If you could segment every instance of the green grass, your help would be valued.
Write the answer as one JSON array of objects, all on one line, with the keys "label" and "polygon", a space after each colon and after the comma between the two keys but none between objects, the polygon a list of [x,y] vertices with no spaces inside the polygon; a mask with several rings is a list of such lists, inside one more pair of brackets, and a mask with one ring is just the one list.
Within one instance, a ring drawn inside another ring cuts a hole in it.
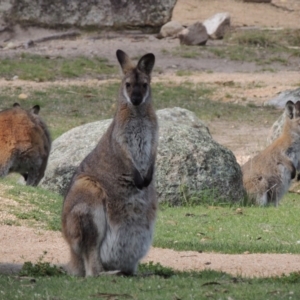
[{"label": "green grass", "polygon": [[0,77],[3,77],[7,79],[12,79],[13,76],[17,76],[21,79],[25,80],[44,81],[49,81],[67,78],[90,77],[94,78],[100,75],[112,75],[117,74],[118,70],[115,66],[109,64],[107,60],[99,57],[90,58],[82,57],[70,58],[54,57],[23,53],[18,56],[14,56],[13,58],[9,58],[1,59]]},{"label": "green grass", "polygon": [[253,253],[300,253],[299,235],[298,212],[300,208],[300,197],[290,193],[281,204],[279,208],[271,207],[239,206],[216,206],[202,205],[186,207],[173,207],[161,206],[161,210],[157,221],[154,242],[154,246],[179,250],[210,251],[232,254],[248,252]]},{"label": "green grass", "polygon": [[[206,195],[206,203],[199,205],[190,202],[181,207],[169,207],[165,205],[160,205],[154,239],[154,246],[179,250],[212,251],[231,254],[247,252],[254,253],[300,253],[299,223],[300,196],[296,194],[287,194],[278,208],[273,207],[263,207],[222,204],[218,205]],[[9,177],[1,180],[0,184],[5,184],[6,189],[2,188],[1,196],[13,199],[19,204],[15,206],[2,206],[2,210],[14,215],[19,220],[30,226],[53,230],[60,230],[62,197],[43,189],[24,186],[15,183],[16,179]]]},{"label": "green grass", "polygon": [[180,46],[171,51],[163,50],[162,53],[166,55],[172,55],[181,57],[194,59],[200,57],[204,58],[207,57],[213,58],[212,57],[232,60],[237,61],[255,62],[258,65],[270,65],[276,63],[283,65],[291,64],[295,63],[290,59],[298,59],[300,56],[300,49],[292,49],[292,47],[298,47],[300,43],[300,30],[290,30],[275,31],[261,30],[242,30],[230,32],[225,36],[223,45],[219,45],[200,47]]},{"label": "green grass", "polygon": [[194,75],[192,74],[194,73],[189,70],[178,70],[177,72],[176,70],[176,75],[179,76],[189,76]]},{"label": "green grass", "polygon": [[2,204],[0,209],[16,217],[18,221],[5,220],[3,223],[7,225],[20,225],[22,223],[32,227],[36,227],[49,230],[60,230],[61,226],[61,220],[62,198],[60,195],[38,187],[24,186],[16,183],[16,179],[20,176],[13,174],[5,178],[0,180],[1,191],[0,195],[4,195],[8,198],[17,202],[17,205]]},{"label": "green grass", "polygon": [[191,46],[182,45],[175,48],[174,50],[170,51],[169,51],[165,49],[162,50],[162,54],[168,55],[172,54],[171,55],[182,57],[185,58],[189,58],[193,59],[194,58],[201,57],[202,54],[201,49],[203,47]]},{"label": "green grass", "polygon": [[[109,118],[113,117],[119,85],[119,83],[102,84],[97,87],[90,87],[82,85],[77,86],[71,85],[67,87],[61,86],[53,86],[39,90],[28,90],[21,88],[8,87],[3,89],[0,94],[0,109],[11,107],[14,102],[19,101],[24,108],[29,108],[38,103],[41,107],[40,114],[48,125],[53,139],[74,127],[90,122]],[[248,107],[238,104],[217,102],[210,99],[216,90],[208,84],[193,84],[186,82],[179,85],[172,83],[156,83],[152,85],[153,89],[153,96],[155,108],[160,109],[168,107],[181,107],[195,112],[198,117],[205,121],[211,121],[216,119],[220,119],[226,121],[238,121],[246,123],[250,123],[254,122],[257,124],[267,121],[274,122],[281,113],[281,112],[269,106],[261,107],[256,106]],[[24,100],[19,100],[18,95],[22,93],[28,94],[28,99]]]},{"label": "green grass", "polygon": [[[14,102],[19,102],[23,108],[27,109],[34,105],[39,104],[41,108],[40,114],[47,124],[50,130],[53,139],[59,136],[63,133],[75,127],[86,123],[109,118],[113,116],[117,93],[119,84],[109,84],[107,85],[100,85],[98,88],[85,86],[69,86],[65,87],[59,86],[53,86],[40,90],[24,90],[20,88],[6,88],[1,91],[0,96],[0,109],[11,107]],[[19,100],[18,95],[22,93],[28,94],[28,99],[24,100]]]},{"label": "green grass", "polygon": [[91,278],[85,279],[66,276],[52,277],[13,277],[0,275],[0,291],[2,299],[20,299],[24,300],[31,299],[51,299],[55,300],[84,299],[128,299],[159,300],[172,299],[176,300],[185,299],[193,299],[197,300],[208,299],[221,299],[266,300],[299,299],[300,295],[300,273],[295,273],[279,277],[267,278],[260,279],[256,278],[252,279],[246,278],[234,277],[224,273],[208,270],[200,272],[176,272],[171,276],[166,278],[159,275],[148,275],[149,266],[145,265],[141,273],[137,277],[104,276],[97,278]]}]

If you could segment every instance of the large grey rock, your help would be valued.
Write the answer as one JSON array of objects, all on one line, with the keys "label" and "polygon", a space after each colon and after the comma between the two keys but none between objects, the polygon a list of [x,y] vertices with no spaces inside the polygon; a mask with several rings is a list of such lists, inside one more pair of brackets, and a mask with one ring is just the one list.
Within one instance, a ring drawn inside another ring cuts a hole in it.
[{"label": "large grey rock", "polygon": [[41,186],[53,191],[57,192],[63,195],[65,192],[75,170],[79,164],[95,147],[103,134],[106,130],[111,122],[111,118],[107,120],[94,122],[76,127],[63,134],[52,142],[52,146],[45,175],[40,184]]},{"label": "large grey rock", "polygon": [[162,26],[159,33],[158,38],[175,37],[176,37],[178,33],[182,31],[185,28],[177,21],[174,20],[167,23]]},{"label": "large grey rock", "polygon": [[9,13],[12,6],[10,0],[1,0],[0,3],[0,41],[1,43],[3,39],[4,40],[8,37],[7,32],[8,27],[9,29],[9,24],[6,20],[5,22],[5,16]]},{"label": "large grey rock", "polygon": [[10,13],[9,12],[12,6],[11,0],[1,0],[0,3],[0,17],[4,14]]},{"label": "large grey rock", "polygon": [[205,45],[209,37],[207,33],[206,27],[201,23],[197,22],[179,32],[178,35],[180,42],[180,44],[187,45]]},{"label": "large grey rock", "polygon": [[[242,199],[244,195],[244,191],[242,183],[242,173],[233,153],[213,140],[206,126],[190,111],[178,108],[159,110],[157,113],[160,127],[159,142],[156,171],[156,184],[159,201],[179,205],[184,200],[199,195],[206,191],[213,192],[216,198],[229,202],[236,202]],[[41,184],[42,187],[64,194],[75,169],[83,159],[95,146],[102,135],[110,124],[111,120],[105,120],[91,123],[77,127],[67,132],[53,142],[46,172]]]},{"label": "large grey rock", "polygon": [[242,199],[244,195],[244,191],[242,183],[242,174],[239,166],[233,153],[213,140],[208,129],[192,112],[178,108],[173,109],[167,109],[158,111],[158,115],[160,127],[160,134],[157,161],[156,185],[160,201],[166,201],[173,204],[180,205],[186,199],[196,198],[204,194],[208,190],[210,195],[214,192],[216,201],[221,199],[225,202],[237,202]]},{"label": "large grey rock", "polygon": [[203,22],[203,24],[206,28],[208,36],[212,39],[221,39],[224,37],[225,33],[229,31],[230,27],[230,17],[229,13],[225,12],[226,13],[218,13],[207,19]]},{"label": "large grey rock", "polygon": [[300,88],[298,88],[294,90],[287,90],[280,93],[274,98],[270,100],[265,104],[270,105],[271,105],[275,106],[279,108],[284,108],[287,101],[293,101],[294,103],[300,100]]},{"label": "large grey rock", "polygon": [[12,0],[13,6],[11,13],[7,18],[11,18],[17,22],[28,23],[35,25],[43,25],[53,27],[62,26],[60,25],[85,27],[89,26],[101,28],[106,27],[124,28],[125,27],[150,27],[159,28],[171,19],[173,9],[177,0],[154,0],[150,1],[146,0],[122,0],[118,1],[112,0],[40,0]]}]

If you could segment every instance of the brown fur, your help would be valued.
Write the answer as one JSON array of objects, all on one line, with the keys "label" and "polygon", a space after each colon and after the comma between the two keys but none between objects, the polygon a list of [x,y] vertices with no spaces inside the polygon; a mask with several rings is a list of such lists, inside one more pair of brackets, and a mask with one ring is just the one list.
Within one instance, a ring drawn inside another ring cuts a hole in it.
[{"label": "brown fur", "polygon": [[299,164],[300,154],[300,100],[295,105],[289,100],[286,105],[286,121],[281,135],[270,145],[264,150],[256,156],[248,161],[242,168],[244,186],[251,201],[261,205],[273,204],[277,206],[280,200],[287,191],[290,185],[291,181],[295,176]]},{"label": "brown fur", "polygon": [[23,110],[18,103],[15,103],[13,107],[0,112],[0,176],[5,176],[11,172],[17,172],[23,175],[27,185],[37,186],[44,175],[44,172],[46,168],[51,146],[51,140],[49,132],[46,125],[38,115],[40,107],[35,105],[31,110]]},{"label": "brown fur", "polygon": [[117,56],[124,74],[120,89],[116,114],[110,126],[96,147],[81,163],[74,175],[64,201],[62,219],[62,231],[70,247],[71,257],[69,268],[71,274],[82,276],[96,276],[105,271],[119,271],[125,274],[134,274],[140,259],[145,255],[151,244],[157,206],[156,194],[153,179],[154,167],[156,155],[158,130],[156,115],[152,105],[150,82],[150,76],[154,62],[154,54],[143,55],[135,68],[127,55],[123,51],[117,50]]}]

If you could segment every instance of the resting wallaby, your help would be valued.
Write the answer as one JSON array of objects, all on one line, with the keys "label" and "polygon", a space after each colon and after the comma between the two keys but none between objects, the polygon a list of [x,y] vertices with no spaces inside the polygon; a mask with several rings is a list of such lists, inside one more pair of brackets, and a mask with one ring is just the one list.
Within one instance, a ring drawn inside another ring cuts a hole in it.
[{"label": "resting wallaby", "polygon": [[276,207],[280,200],[288,190],[291,184],[291,180],[295,178],[296,174],[296,170],[299,166],[300,152],[300,101],[294,104],[292,101],[288,101],[285,107],[286,119],[282,134],[270,145],[263,151],[251,159],[245,164],[242,166],[243,178],[243,183],[249,197],[253,201],[260,205],[274,204]]},{"label": "resting wallaby", "polygon": [[5,176],[11,172],[17,172],[23,175],[27,185],[37,186],[40,181],[43,177],[46,168],[51,146],[51,140],[49,132],[46,125],[39,116],[40,107],[37,105],[33,106],[31,110],[23,110],[18,103],[15,103],[12,108],[0,111],[0,176]]},{"label": "resting wallaby", "polygon": [[103,272],[110,271],[118,271],[123,274],[130,275],[135,274],[139,261],[148,251],[152,241],[157,205],[156,192],[153,180],[158,138],[158,127],[157,118],[152,105],[150,82],[152,69],[155,61],[154,55],[150,53],[140,58],[135,68],[127,54],[119,49],[116,54],[124,74],[119,93],[116,113],[112,122],[94,150],[83,160],[75,172],[64,200],[62,218],[62,229],[64,236],[70,247],[71,259],[68,270],[74,275],[85,276],[96,276]]}]

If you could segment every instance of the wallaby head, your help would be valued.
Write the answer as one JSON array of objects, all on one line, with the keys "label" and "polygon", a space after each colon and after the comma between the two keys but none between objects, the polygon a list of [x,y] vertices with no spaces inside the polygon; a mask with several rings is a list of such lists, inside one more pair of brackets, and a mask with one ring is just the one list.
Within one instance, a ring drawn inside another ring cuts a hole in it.
[{"label": "wallaby head", "polygon": [[135,67],[127,54],[121,50],[117,50],[116,55],[122,69],[124,76],[121,87],[121,93],[124,99],[120,99],[134,106],[138,106],[146,103],[148,99],[151,99],[150,95],[151,93],[150,88],[151,74],[155,61],[155,56],[151,53],[149,53],[140,58],[140,59]]},{"label": "wallaby head", "polygon": [[[40,110],[40,106],[38,105],[33,106],[30,110],[30,113],[37,115],[38,115]],[[16,108],[21,108],[20,104],[16,102],[16,103],[13,104],[13,107]]]},{"label": "wallaby head", "polygon": [[51,146],[51,137],[46,125],[38,114],[40,110],[39,105],[35,105],[30,109],[26,110],[21,107],[19,103],[14,103],[11,108],[5,110],[0,112],[0,177],[6,176],[9,172],[16,172],[23,175],[27,185],[37,186],[44,175],[45,168],[46,168]]},{"label": "wallaby head", "polygon": [[291,134],[295,134],[300,136],[300,101],[298,101],[295,103],[291,102],[293,101],[288,101],[285,106],[285,110],[286,118],[284,130],[286,131],[287,129],[290,133]]}]

